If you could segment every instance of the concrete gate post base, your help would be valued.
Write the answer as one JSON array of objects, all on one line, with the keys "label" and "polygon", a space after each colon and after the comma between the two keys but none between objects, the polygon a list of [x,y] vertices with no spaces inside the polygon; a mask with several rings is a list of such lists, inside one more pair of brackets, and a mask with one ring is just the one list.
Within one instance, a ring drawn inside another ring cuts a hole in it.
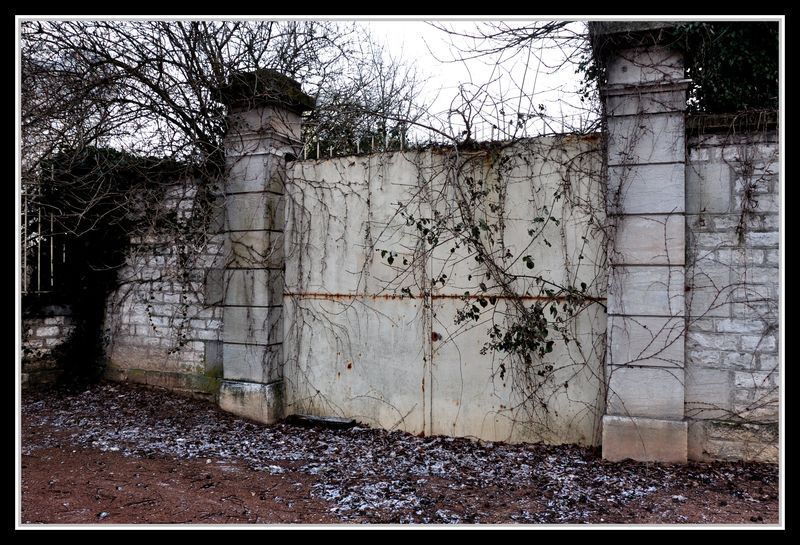
[{"label": "concrete gate post base", "polygon": [[639,417],[634,417],[607,415],[603,417],[602,448],[602,458],[612,461],[620,461],[628,458],[640,461],[651,461],[669,463],[686,463],[687,457],[687,441],[688,433],[686,421],[678,420],[668,420]]},{"label": "concrete gate post base", "polygon": [[245,418],[265,423],[273,423],[283,417],[283,381],[278,381],[267,384],[228,380],[223,380],[219,391],[219,406],[224,410]]}]

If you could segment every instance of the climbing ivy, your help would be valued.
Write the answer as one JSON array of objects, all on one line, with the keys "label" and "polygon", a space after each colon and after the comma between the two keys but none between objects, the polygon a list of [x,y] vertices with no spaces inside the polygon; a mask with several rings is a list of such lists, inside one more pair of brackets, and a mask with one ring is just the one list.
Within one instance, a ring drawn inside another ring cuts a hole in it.
[{"label": "climbing ivy", "polygon": [[576,59],[576,73],[583,76],[580,92],[582,102],[596,98],[598,89],[604,87],[606,74],[603,55],[616,47],[652,46],[654,39],[683,54],[686,77],[690,79],[687,109],[690,114],[710,114],[735,113],[747,110],[774,110],[778,108],[779,68],[779,27],[777,22],[761,21],[732,21],[722,22],[705,21],[701,22],[680,22],[671,27],[661,27],[656,30],[633,31],[625,35],[594,34],[591,47],[584,48]]},{"label": "climbing ivy", "polygon": [[777,22],[740,22],[690,22],[678,24],[675,30],[675,44],[684,55],[687,77],[692,80],[688,105],[690,112],[715,113],[731,113],[749,109],[778,109],[778,90],[779,28]]},{"label": "climbing ivy", "polygon": [[[548,239],[560,232],[561,220],[555,216],[554,209],[560,201],[569,200],[568,208],[580,206],[566,197],[570,167],[563,165],[565,178],[555,190],[547,194],[528,220],[527,241],[518,252],[506,246],[504,232],[508,214],[504,204],[509,175],[514,167],[529,162],[528,158],[502,146],[466,153],[457,147],[453,155],[453,167],[440,192],[450,196],[434,202],[430,215],[418,215],[412,211],[419,208],[414,202],[398,203],[397,214],[416,235],[426,260],[436,251],[456,261],[474,262],[474,270],[464,279],[455,280],[440,270],[430,278],[430,290],[465,281],[473,285],[460,296],[462,306],[453,317],[454,325],[468,328],[480,324],[488,326],[480,354],[499,354],[497,373],[502,381],[513,370],[529,389],[535,389],[553,373],[554,365],[547,359],[556,342],[581,346],[573,330],[574,320],[583,310],[600,301],[588,294],[585,281],[575,285],[554,278],[551,272],[535,262],[536,247],[549,247],[564,241]],[[413,265],[398,248],[377,248],[376,253],[389,266],[399,270]],[[400,297],[414,297],[408,287],[399,290]],[[528,182],[535,188],[541,183],[533,177]],[[578,263],[585,257],[579,251]],[[476,165],[484,165],[484,172]]]}]

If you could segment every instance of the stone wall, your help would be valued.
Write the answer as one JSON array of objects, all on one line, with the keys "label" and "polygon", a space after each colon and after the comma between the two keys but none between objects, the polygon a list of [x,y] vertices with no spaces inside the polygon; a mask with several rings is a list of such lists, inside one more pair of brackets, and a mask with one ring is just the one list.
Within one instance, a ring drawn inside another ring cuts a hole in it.
[{"label": "stone wall", "polygon": [[[120,288],[109,297],[105,327],[109,342],[107,376],[112,379],[133,381],[211,397],[217,395],[222,369],[222,307],[221,264],[225,247],[223,234],[213,234],[220,226],[211,225],[207,233],[199,232],[193,237],[183,239],[167,232],[155,232],[132,240],[127,263],[119,272]],[[196,212],[196,185],[189,181],[174,185],[162,205],[175,212],[179,220],[189,220]]]},{"label": "stone wall", "polygon": [[[461,149],[439,148],[295,162],[300,147],[301,114],[310,104],[274,103],[274,97],[233,97],[226,145],[227,174],[212,210],[202,209],[195,181],[176,182],[161,205],[174,217],[181,236],[155,225],[149,234],[132,239],[126,264],[119,272],[120,286],[108,300],[105,326],[109,376],[215,398],[225,410],[268,423],[295,412],[348,417],[383,428],[497,440],[603,445],[604,458],[684,462],[687,458],[777,461],[779,402],[779,177],[776,131],[686,136],[682,57],[649,41],[608,51],[608,85],[604,89],[609,137],[567,135]],[[485,349],[490,326],[510,324],[521,304],[539,304],[554,317],[578,290],[588,297],[540,363],[508,369],[504,355]],[[70,328],[69,319],[53,312],[25,321],[26,373],[47,362]],[[471,304],[474,317],[457,319]],[[486,262],[503,261],[490,275]],[[562,289],[555,303],[550,285]],[[456,234],[466,226],[473,238]],[[494,283],[496,273],[510,281]]]},{"label": "stone wall", "polygon": [[[279,370],[285,377],[286,398],[280,414],[301,412],[354,417],[374,425],[414,432],[466,435],[492,439],[566,441],[598,444],[598,420],[603,410],[602,345],[589,354],[587,377],[548,397],[555,415],[546,428],[521,425],[503,408],[513,406],[513,395],[492,379],[492,358],[478,355],[485,333],[480,327],[466,336],[450,325],[459,303],[447,289],[435,289],[428,300],[418,288],[438,265],[436,256],[401,282],[391,282],[396,270],[374,253],[381,248],[408,248],[412,259],[415,233],[404,233],[394,203],[411,201],[421,188],[439,188],[447,157],[425,151],[294,162],[286,188],[287,286],[282,288],[268,276],[252,283],[251,290],[266,290],[262,299],[272,301],[283,288],[285,350]],[[688,458],[777,460],[778,378],[778,176],[777,135],[772,132],[729,137],[717,134],[687,138],[688,152],[685,170],[685,241],[672,239],[672,219],[681,208],[626,210],[611,242],[625,265],[645,249],[648,222],[631,229],[636,214],[658,214],[655,255],[666,255],[670,264],[686,262],[686,287],[671,286],[668,292],[686,291],[686,319],[678,314],[665,328],[639,316],[634,323],[651,331],[644,346],[629,326],[614,336],[617,380],[630,365],[644,370],[686,366],[678,401],[685,409],[675,420],[688,423]],[[222,308],[229,303],[238,309],[236,282],[220,280],[238,274],[235,269],[224,272],[228,260],[224,233],[209,236],[200,247],[179,248],[172,239],[156,236],[135,240],[118,291],[109,304],[109,376],[208,395],[217,393],[223,364]],[[505,199],[512,204],[506,228],[507,245],[514,247],[516,223],[531,215],[522,203],[535,203],[537,192],[571,178],[558,168],[565,158],[583,156],[584,171],[598,168],[597,142],[562,139],[543,139],[510,147],[506,154],[513,159]],[[609,408],[623,398],[628,411],[638,399],[646,412],[661,395],[656,380],[613,382]],[[533,258],[553,271],[577,259],[569,245],[565,250],[541,247]],[[578,196],[602,209],[603,191],[591,178],[570,180]],[[595,290],[607,267],[596,237],[585,278]],[[53,317],[27,328],[30,339],[42,346],[56,344]],[[579,322],[586,338],[602,343],[605,321],[602,311]],[[171,205],[192,213],[192,187],[182,185]],[[563,224],[567,229],[586,228],[586,214],[579,213]],[[228,216],[244,209],[239,194],[227,197]],[[448,270],[463,291],[472,270]],[[568,350],[555,351],[554,361],[575,361]],[[547,149],[558,150],[559,161],[544,161]],[[662,251],[665,240],[683,256]],[[630,304],[649,305],[647,297],[631,300]],[[406,286],[415,299],[398,297]],[[666,206],[663,200],[654,200],[652,206]],[[277,367],[266,361],[265,372]],[[579,240],[577,231],[565,238]],[[274,384],[271,374],[262,383]],[[239,359],[227,363],[234,370]]]},{"label": "stone wall", "polygon": [[284,325],[283,302],[285,253],[284,248],[285,203],[284,196],[287,174],[286,159],[296,157],[299,152],[301,139],[301,116],[286,103],[278,107],[270,102],[275,99],[274,93],[257,104],[250,99],[242,103],[234,98],[229,115],[229,131],[225,139],[227,174],[224,186],[224,227],[230,248],[230,258],[224,262],[223,345],[223,377],[219,394],[219,405],[226,410],[258,421],[273,422],[283,416]]},{"label": "stone wall", "polygon": [[631,458],[641,461],[685,462],[687,458],[687,425],[684,419],[684,284],[685,252],[684,237],[685,139],[684,118],[686,86],[681,55],[665,47],[627,43],[607,59],[607,84],[602,91],[606,105],[608,136],[607,156],[608,178],[607,207],[609,228],[613,233],[609,241],[609,321],[606,366],[608,395],[603,426],[603,457],[613,460]]},{"label": "stone wall", "polygon": [[23,334],[22,347],[23,354],[22,363],[22,384],[50,383],[57,379],[60,371],[57,365],[54,351],[68,339],[74,328],[71,311],[68,307],[52,305],[37,310],[35,314],[28,316],[23,316],[22,327]]},{"label": "stone wall", "polygon": [[779,309],[779,176],[778,139],[775,131],[694,136],[688,142],[688,160],[686,175],[687,274],[686,416],[690,423],[689,452],[691,458],[748,459],[776,462],[778,457],[779,371],[778,321]]}]

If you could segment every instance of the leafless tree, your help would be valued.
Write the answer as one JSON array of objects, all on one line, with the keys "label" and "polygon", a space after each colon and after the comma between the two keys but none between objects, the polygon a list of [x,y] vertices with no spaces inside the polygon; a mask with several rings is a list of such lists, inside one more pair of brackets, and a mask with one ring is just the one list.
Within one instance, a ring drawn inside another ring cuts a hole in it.
[{"label": "leafless tree", "polygon": [[271,67],[289,76],[319,86],[327,84],[334,67],[338,67],[352,52],[354,29],[350,26],[314,21],[264,22],[242,21],[30,21],[22,23],[22,120],[23,154],[30,169],[38,168],[36,158],[46,157],[61,148],[77,149],[89,145],[109,145],[139,154],[172,157],[202,163],[217,158],[225,128],[225,109],[212,97],[212,90],[225,84],[233,73]]},{"label": "leafless tree", "polygon": [[[124,215],[130,211],[130,189],[109,183],[108,171],[120,166],[112,160],[95,163],[92,171],[60,180],[58,202],[41,200],[41,179],[46,162],[57,155],[61,166],[84,163],[88,149],[111,148],[136,156],[160,159],[173,174],[177,163],[210,185],[224,164],[222,141],[227,129],[225,106],[216,99],[214,91],[230,81],[232,74],[270,68],[302,82],[305,91],[318,97],[313,129],[327,146],[358,146],[357,140],[378,135],[395,138],[402,133],[403,120],[414,120],[416,92],[420,82],[414,71],[376,46],[359,26],[329,21],[194,21],[32,20],[21,23],[22,179],[32,207],[40,206],[55,217],[59,230],[78,234],[95,227],[100,216],[108,218],[108,206]],[[136,202],[155,202],[159,195],[142,198],[142,188],[136,188]],[[33,224],[26,232],[34,239],[42,228]],[[106,207],[90,212],[96,204],[114,202]]]},{"label": "leafless tree", "polygon": [[319,90],[319,106],[310,120],[307,133],[311,144],[319,142],[323,150],[335,149],[338,154],[357,153],[374,149],[398,148],[405,141],[407,128],[419,122],[424,112],[424,105],[419,103],[418,96],[424,81],[416,69],[390,54],[385,47],[372,42],[359,45],[358,62],[351,63],[349,71]]},{"label": "leafless tree", "polygon": [[[492,67],[491,74],[485,81],[473,76],[469,82],[461,82],[457,96],[453,99],[448,115],[462,127],[465,139],[477,139],[476,127],[490,125],[498,140],[508,140],[536,134],[558,134],[568,132],[592,132],[598,129],[599,105],[595,82],[591,77],[585,78],[583,85],[575,89],[550,88],[543,91],[555,92],[558,99],[558,111],[554,111],[555,103],[539,99],[542,88],[537,83],[547,75],[578,72],[592,76],[593,61],[586,25],[578,22],[562,21],[543,21],[523,22],[487,21],[475,23],[471,29],[457,28],[447,23],[430,23],[436,28],[445,33],[449,40],[448,54],[440,55],[430,51],[444,62],[480,61]],[[575,115],[564,115],[565,109]]]},{"label": "leafless tree", "polygon": [[[38,269],[58,267],[64,253],[73,256],[73,266],[63,265],[61,288],[83,304],[83,330],[94,337],[102,321],[105,296],[115,287],[117,268],[136,259],[128,255],[128,241],[158,233],[173,245],[185,273],[192,267],[190,261],[210,238],[219,202],[215,200],[225,162],[222,142],[227,130],[227,110],[216,91],[230,82],[234,74],[265,69],[275,70],[301,82],[304,91],[318,98],[317,129],[325,131],[331,141],[344,139],[336,133],[375,125],[374,114],[389,111],[396,117],[409,117],[417,79],[378,48],[370,46],[370,37],[356,24],[326,21],[54,20],[28,20],[21,23],[21,132],[22,184],[25,195],[22,221],[23,253],[36,244],[39,258],[26,261]],[[334,115],[343,101],[354,105],[341,120]],[[48,283],[39,281],[31,292],[52,286],[52,272]],[[175,185],[188,185],[179,193],[189,199],[176,198]],[[182,210],[176,202],[184,199],[193,210]],[[73,359],[95,358],[96,354],[76,354]]]}]

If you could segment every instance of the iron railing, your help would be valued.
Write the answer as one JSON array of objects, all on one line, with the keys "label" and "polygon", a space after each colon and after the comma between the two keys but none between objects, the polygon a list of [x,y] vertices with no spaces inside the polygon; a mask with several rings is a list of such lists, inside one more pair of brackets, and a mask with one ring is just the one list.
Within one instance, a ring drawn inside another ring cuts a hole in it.
[{"label": "iron railing", "polygon": [[56,232],[56,222],[54,213],[45,209],[37,200],[40,193],[38,184],[23,184],[21,199],[21,255],[22,279],[21,286],[23,294],[48,293],[55,291],[59,272],[67,265],[67,241],[63,233]]}]

